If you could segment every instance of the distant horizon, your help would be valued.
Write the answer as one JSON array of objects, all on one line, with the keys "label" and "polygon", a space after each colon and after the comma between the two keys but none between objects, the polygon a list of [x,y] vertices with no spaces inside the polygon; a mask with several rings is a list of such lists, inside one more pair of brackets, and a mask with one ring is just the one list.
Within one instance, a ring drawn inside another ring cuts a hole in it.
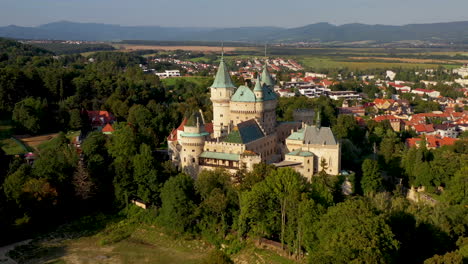
[{"label": "distant horizon", "polygon": [[330,0],[326,1],[316,0],[296,0],[288,2],[277,0],[238,0],[234,2],[225,0],[181,0],[176,3],[169,0],[138,0],[134,1],[120,0],[40,0],[1,0],[0,17],[0,26],[14,25],[28,27],[36,27],[41,25],[63,20],[81,23],[100,23],[116,25],[137,26],[143,25],[150,26],[173,27],[209,27],[226,28],[249,27],[262,27],[269,26],[287,28],[294,28],[323,21],[335,25],[358,23],[370,25],[388,25],[399,26],[409,24],[423,24],[462,21],[468,21],[468,0],[447,0],[443,2],[439,0],[394,0],[390,2],[383,0]]},{"label": "distant horizon", "polygon": [[359,22],[355,22],[339,24],[334,23],[325,21],[316,22],[295,26],[291,27],[281,26],[268,25],[260,26],[253,25],[237,26],[226,26],[222,27],[210,26],[186,26],[182,25],[176,26],[169,26],[153,24],[154,25],[147,24],[131,25],[115,23],[99,22],[91,22],[93,21],[86,22],[67,20],[58,20],[40,24],[36,25],[24,25],[12,24],[0,25],[0,27],[16,26],[19,27],[38,27],[50,24],[59,23],[65,23],[88,24],[93,24],[108,25],[126,27],[153,27],[176,28],[201,28],[212,29],[235,28],[266,28],[268,27],[290,29],[304,27],[309,25],[320,24],[328,24],[339,27],[344,25],[357,24],[373,26],[399,26],[414,25],[435,24],[458,23],[464,22],[468,22],[468,17],[466,20],[446,21],[435,22],[417,23],[393,24],[379,24],[381,23],[374,24]]}]

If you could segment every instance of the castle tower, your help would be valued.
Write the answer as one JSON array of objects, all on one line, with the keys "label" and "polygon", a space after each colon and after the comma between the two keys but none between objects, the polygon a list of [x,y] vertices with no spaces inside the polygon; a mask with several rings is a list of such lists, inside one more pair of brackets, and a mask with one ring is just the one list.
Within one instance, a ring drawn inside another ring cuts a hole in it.
[{"label": "castle tower", "polygon": [[227,133],[228,128],[230,120],[230,110],[229,105],[231,96],[235,93],[236,88],[232,81],[223,59],[223,53],[222,55],[218,70],[214,81],[210,88],[211,90],[211,100],[213,104],[213,125],[214,137],[217,138]]},{"label": "castle tower", "polygon": [[180,142],[181,146],[180,157],[180,162],[182,170],[183,171],[195,178],[198,174],[199,170],[199,157],[203,151],[205,140],[209,135],[206,131],[201,112],[195,111],[190,117],[184,127],[184,132],[180,134]]}]

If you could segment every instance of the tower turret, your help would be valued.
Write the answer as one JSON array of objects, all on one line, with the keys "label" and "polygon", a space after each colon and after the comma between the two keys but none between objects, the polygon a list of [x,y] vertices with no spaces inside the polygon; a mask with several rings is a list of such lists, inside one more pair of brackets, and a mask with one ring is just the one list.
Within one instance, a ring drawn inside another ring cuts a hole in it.
[{"label": "tower turret", "polygon": [[186,123],[184,127],[184,132],[180,134],[181,138],[180,140],[181,148],[180,154],[181,162],[181,166],[183,171],[195,178],[198,174],[199,170],[199,157],[203,151],[205,140],[210,134],[206,132],[202,114],[198,111],[195,111],[189,118]]},{"label": "tower turret", "polygon": [[233,84],[230,76],[224,61],[224,57],[222,52],[221,59],[215,79],[213,83],[210,88],[211,90],[211,100],[213,104],[213,125],[214,137],[220,137],[226,133],[229,125],[229,113],[230,115],[229,106],[230,98],[234,93],[236,89],[235,85]]},{"label": "tower turret", "polygon": [[263,92],[264,94],[263,88],[261,83],[260,74],[257,74],[256,82],[254,88],[254,93],[257,100],[258,101],[262,101],[264,96]]}]

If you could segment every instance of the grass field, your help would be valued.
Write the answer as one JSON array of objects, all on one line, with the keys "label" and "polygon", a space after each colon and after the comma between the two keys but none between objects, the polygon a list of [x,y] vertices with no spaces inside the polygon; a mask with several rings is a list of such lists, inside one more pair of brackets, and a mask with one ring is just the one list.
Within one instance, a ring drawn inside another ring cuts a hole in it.
[{"label": "grass field", "polygon": [[382,69],[389,69],[398,68],[411,69],[422,68],[420,69],[429,68],[437,68],[438,66],[451,67],[457,66],[453,64],[417,63],[407,62],[385,62],[374,60],[369,59],[365,61],[359,60],[354,60],[343,58],[324,57],[302,56],[298,56],[293,58],[296,60],[307,70],[333,69],[348,68],[353,70]]},{"label": "grass field", "polygon": [[[115,264],[168,263],[199,264],[215,247],[202,240],[186,236],[176,237],[167,234],[160,228],[155,225],[133,219],[116,217],[118,218],[100,215],[83,220],[60,227],[57,231],[45,235],[32,241],[29,245],[17,247],[9,253],[10,257],[21,263],[46,263],[50,264],[67,263],[93,264],[98,263]],[[236,263],[243,264],[257,263],[280,264],[289,264],[298,263],[280,256],[272,251],[255,247],[253,243],[248,243],[245,247],[231,257]],[[132,207],[133,211],[142,209]]]},{"label": "grass field", "polygon": [[36,150],[38,150],[38,147],[42,144],[49,141],[54,138],[58,136],[58,133],[54,133],[50,134],[47,134],[35,136],[16,136],[16,138],[20,139],[23,143],[32,148]]},{"label": "grass field", "polygon": [[0,123],[0,148],[8,155],[19,155],[24,154],[30,151],[30,149],[25,145],[21,142],[12,138],[12,134],[13,134],[11,121],[7,120],[1,120]]}]

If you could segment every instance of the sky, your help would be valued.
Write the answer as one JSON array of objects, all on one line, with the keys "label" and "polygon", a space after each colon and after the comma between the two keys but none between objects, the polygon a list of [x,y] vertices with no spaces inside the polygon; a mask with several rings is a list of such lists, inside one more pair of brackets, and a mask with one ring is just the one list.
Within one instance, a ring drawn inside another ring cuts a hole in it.
[{"label": "sky", "polygon": [[298,27],[319,22],[327,22],[337,25],[352,23],[398,25],[414,23],[427,23],[461,21],[468,21],[468,0],[56,0],[0,0],[0,26],[12,25],[25,26],[34,26],[59,21],[87,22],[126,25],[130,26],[141,25],[150,25],[184,27],[228,27],[261,26]]}]

